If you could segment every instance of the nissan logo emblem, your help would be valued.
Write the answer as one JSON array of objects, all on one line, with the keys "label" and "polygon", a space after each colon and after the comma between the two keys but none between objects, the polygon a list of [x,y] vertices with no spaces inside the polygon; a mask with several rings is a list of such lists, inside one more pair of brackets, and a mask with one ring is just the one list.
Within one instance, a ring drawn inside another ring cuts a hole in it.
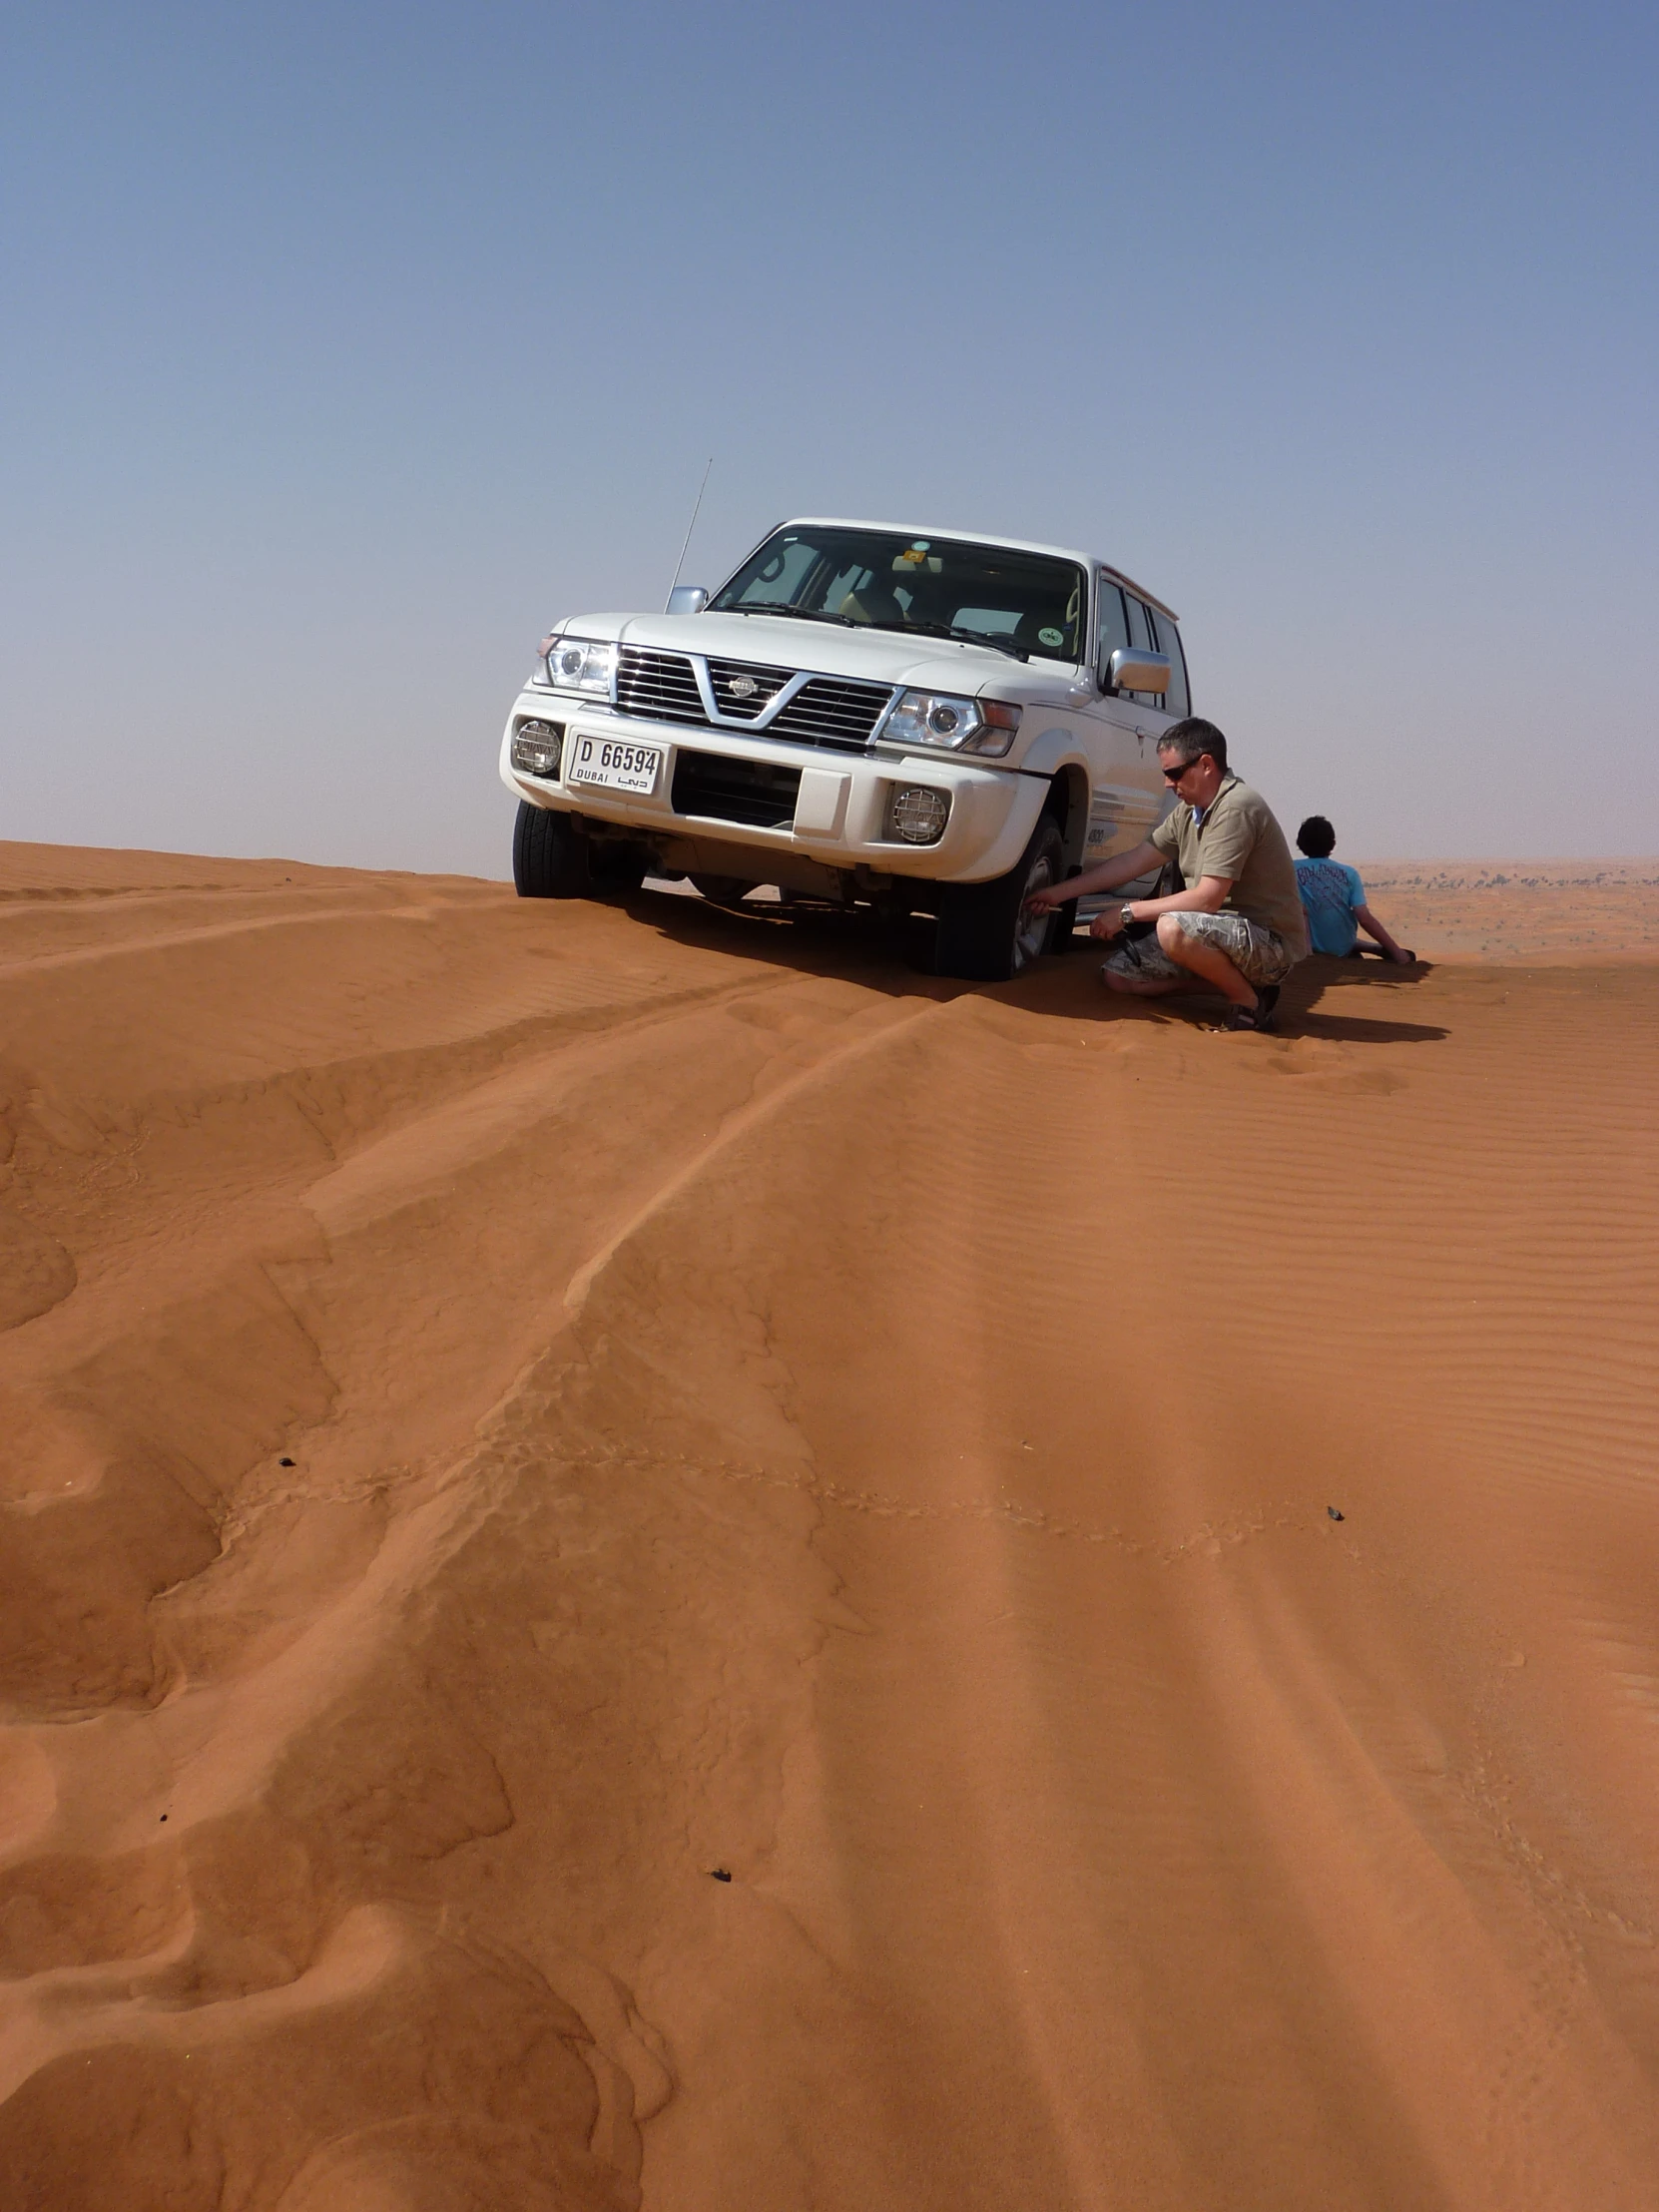
[{"label": "nissan logo emblem", "polygon": [[759,688],[755,679],[745,675],[739,675],[730,679],[727,687],[731,696],[740,699],[748,699],[754,696]]}]

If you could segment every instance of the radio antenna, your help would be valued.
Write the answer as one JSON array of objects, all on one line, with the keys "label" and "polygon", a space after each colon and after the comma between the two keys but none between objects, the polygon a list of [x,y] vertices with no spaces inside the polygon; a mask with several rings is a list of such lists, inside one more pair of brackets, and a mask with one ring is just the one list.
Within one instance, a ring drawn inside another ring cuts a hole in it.
[{"label": "radio antenna", "polygon": [[671,586],[671,594],[678,585],[684,562],[713,463],[712,455],[708,461],[676,568]]}]

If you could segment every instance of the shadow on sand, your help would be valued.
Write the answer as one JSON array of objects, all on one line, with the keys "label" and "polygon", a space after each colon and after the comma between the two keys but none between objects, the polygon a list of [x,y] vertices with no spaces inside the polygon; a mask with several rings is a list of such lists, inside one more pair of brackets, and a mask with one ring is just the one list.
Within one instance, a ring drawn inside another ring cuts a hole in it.
[{"label": "shadow on sand", "polygon": [[[1390,1018],[1392,1009],[1407,1003],[1404,996],[1428,978],[1432,964],[1419,960],[1404,965],[1374,958],[1338,958],[1315,954],[1298,965],[1285,985],[1279,1011],[1278,1032],[1362,1043],[1417,1043],[1443,1040],[1450,1033],[1442,1026]],[[1342,1012],[1328,1003],[1336,996],[1344,1000]]]},{"label": "shadow on sand", "polygon": [[[866,908],[843,913],[832,908],[752,900],[733,906],[715,905],[696,894],[649,885],[625,902],[634,918],[676,941],[808,973],[839,976],[875,991],[945,1001],[974,991],[1075,1018],[1201,1023],[1215,1021],[1223,1007],[1219,997],[1200,989],[1149,1002],[1116,997],[1098,982],[1099,951],[1084,931],[1075,932],[1064,952],[1046,958],[1032,975],[1015,984],[985,985],[930,974],[931,926],[917,916],[901,926],[885,922]],[[1442,1026],[1400,1019],[1393,1010],[1432,970],[1427,962],[1398,965],[1376,959],[1339,959],[1316,955],[1298,965],[1284,988],[1275,1032],[1356,1043],[1428,1043],[1449,1035]],[[1340,995],[1341,1011],[1328,1002]]]}]

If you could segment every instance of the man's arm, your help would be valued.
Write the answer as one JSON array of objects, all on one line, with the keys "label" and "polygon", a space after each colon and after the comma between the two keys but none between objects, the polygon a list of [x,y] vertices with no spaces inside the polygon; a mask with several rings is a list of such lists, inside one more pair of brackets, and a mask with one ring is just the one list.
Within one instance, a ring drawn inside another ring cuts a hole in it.
[{"label": "man's arm", "polygon": [[1126,917],[1135,921],[1152,920],[1165,913],[1184,912],[1215,912],[1221,909],[1231,887],[1232,878],[1205,874],[1196,885],[1163,897],[1129,901],[1126,908],[1106,908],[1090,922],[1090,935],[1103,940],[1117,934],[1124,926]]},{"label": "man's arm", "polygon": [[1353,909],[1359,925],[1382,946],[1385,954],[1393,961],[1404,964],[1412,960],[1413,955],[1401,947],[1366,904],[1362,904]]},{"label": "man's arm", "polygon": [[1162,866],[1168,856],[1148,839],[1127,853],[1101,863],[1059,883],[1053,884],[1034,894],[1028,903],[1029,910],[1043,912],[1100,890],[1110,890]]},{"label": "man's arm", "polygon": [[1132,917],[1137,920],[1154,919],[1163,913],[1187,911],[1200,912],[1216,912],[1221,909],[1231,888],[1232,877],[1208,874],[1201,876],[1199,883],[1167,896],[1130,902]]}]

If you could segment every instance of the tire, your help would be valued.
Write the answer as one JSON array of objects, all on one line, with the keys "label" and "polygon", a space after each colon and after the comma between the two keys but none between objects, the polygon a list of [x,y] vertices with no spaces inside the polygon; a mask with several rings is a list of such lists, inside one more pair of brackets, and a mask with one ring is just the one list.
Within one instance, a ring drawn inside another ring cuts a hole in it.
[{"label": "tire", "polygon": [[521,801],[516,818],[513,846],[514,883],[520,897],[572,898],[590,895],[591,883],[588,842],[578,823],[566,813],[545,810]]},{"label": "tire", "polygon": [[1033,891],[1062,879],[1065,853],[1059,828],[1047,815],[1039,823],[1019,862],[1007,874],[988,883],[951,887],[949,896],[941,899],[935,946],[935,973],[967,979],[998,982],[1014,979],[1026,972],[1053,940],[1054,915],[1025,916],[1024,902]]}]

